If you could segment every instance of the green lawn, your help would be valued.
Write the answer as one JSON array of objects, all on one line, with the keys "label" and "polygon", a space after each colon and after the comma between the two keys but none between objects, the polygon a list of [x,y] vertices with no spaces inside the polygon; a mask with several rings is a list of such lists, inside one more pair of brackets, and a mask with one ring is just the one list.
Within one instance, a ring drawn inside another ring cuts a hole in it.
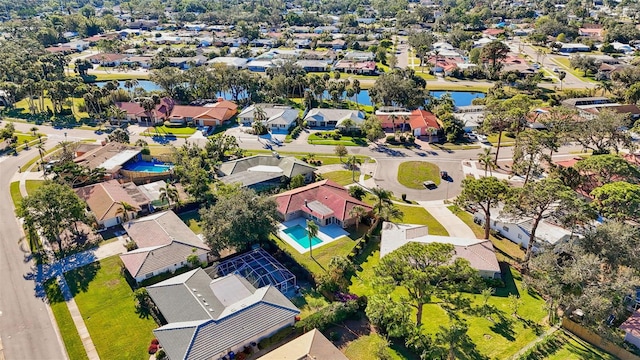
[{"label": "green lawn", "polygon": [[95,74],[89,74],[90,78],[94,81],[98,81],[121,80],[128,80],[132,79],[145,80],[149,79],[149,75],[144,74],[122,73],[97,73]]},{"label": "green lawn", "polygon": [[[325,245],[313,250],[313,258],[312,260],[308,252],[301,254],[286,242],[278,237],[274,236],[271,237],[275,244],[281,249],[287,253],[297,262],[305,267],[311,272],[316,275],[319,275],[325,273],[330,259],[335,256],[342,256],[346,257],[354,247],[359,236],[353,235],[355,239],[345,236]],[[361,225],[359,234],[364,232],[365,226]]]},{"label": "green lawn", "polygon": [[[503,131],[501,138],[502,138],[500,146],[511,146],[515,145],[515,138],[508,136]],[[498,142],[498,134],[492,134],[487,136],[487,140],[494,146],[497,146]]]},{"label": "green lawn", "polygon": [[23,133],[15,132],[15,134],[17,137],[17,143],[18,145],[22,145],[25,143],[25,139],[28,143],[39,138],[38,137],[33,135],[33,133]]},{"label": "green lawn", "polygon": [[[83,118],[88,118],[89,116],[87,112],[82,112],[79,110],[80,106],[84,105],[84,99],[80,98],[72,98],[73,104],[73,113],[76,120],[79,120]],[[26,98],[15,103],[15,109],[19,110],[22,109],[22,113],[29,113],[29,106]],[[51,108],[53,107],[51,100],[48,98],[44,98],[44,109]],[[39,99],[34,99],[34,102],[39,103]],[[67,108],[66,104],[63,108]]]},{"label": "green lawn", "polygon": [[[38,155],[30,160],[26,163],[20,168],[20,171],[24,172],[29,170],[30,167],[35,163],[40,160],[40,156]],[[54,152],[60,149],[61,147],[57,144],[56,146],[48,150],[46,150],[44,154],[45,156]],[[36,166],[33,170],[38,171]]]},{"label": "green lawn", "polygon": [[[308,143],[318,145],[328,145],[361,146],[367,146],[368,142],[365,138],[359,137],[341,136],[339,140],[335,140],[329,136],[328,138],[325,138],[321,135],[316,135],[316,132],[308,136]],[[336,132],[330,131],[332,132],[322,132],[325,133],[333,134]]]},{"label": "green lawn", "polygon": [[[523,289],[521,276],[514,270],[506,274],[506,287],[497,289],[494,295],[489,299],[488,304],[496,307],[490,317],[477,316],[458,311],[457,315],[466,320],[469,327],[468,334],[480,353],[492,359],[507,359],[537,337],[539,332],[544,330],[543,324],[546,313],[544,307],[544,300],[536,294],[531,294]],[[374,268],[379,262],[379,250],[375,249],[365,260],[353,278],[349,291],[358,295],[370,296],[374,294],[373,282],[375,278]],[[438,331],[439,326],[449,324],[449,319],[444,310],[437,304],[426,304],[423,311],[423,328],[426,333],[433,334]],[[518,312],[519,318],[512,316],[511,303],[507,296],[511,293],[519,294],[521,302]],[[470,300],[473,308],[482,305],[481,296],[476,294],[465,294]],[[405,289],[397,288],[391,296],[399,297],[407,294]],[[412,310],[412,319],[415,319],[415,310]]]},{"label": "green lawn", "polygon": [[[398,204],[394,204],[403,214],[403,218],[395,221],[401,223],[425,225],[428,225],[429,234],[434,235],[447,236],[449,235],[447,231],[427,210],[420,206],[415,206]],[[369,205],[373,205],[375,202],[373,195],[370,194],[362,200]]]},{"label": "green lawn", "polygon": [[300,315],[301,319],[303,319],[328,305],[329,303],[322,294],[314,290],[310,287],[303,287],[302,290],[302,296],[298,296],[291,299],[291,300],[301,311]]},{"label": "green lawn", "polygon": [[[514,260],[519,261],[524,259],[525,252],[519,245],[507,239],[499,239],[492,235],[490,235],[490,239],[495,249],[499,250],[498,259],[503,260],[502,256],[505,256]],[[448,207],[449,210],[457,216],[471,228],[477,238],[481,239],[484,238],[484,228],[481,226],[473,222],[473,216],[471,213],[462,210],[454,205]]]},{"label": "green lawn", "polygon": [[377,353],[378,349],[384,346],[386,354],[386,359],[391,360],[398,360],[407,359],[403,355],[389,347],[385,339],[378,334],[372,333],[373,334],[362,336],[349,344],[344,351],[344,355],[351,360],[376,360],[381,359]]},{"label": "green lawn", "polygon": [[441,144],[436,143],[432,143],[429,145],[437,148],[441,150],[467,150],[480,149],[481,147],[480,145],[470,144],[472,143],[466,144],[447,143]]},{"label": "green lawn", "polygon": [[152,330],[158,326],[152,318],[139,317],[135,310],[135,304],[131,289],[121,273],[122,262],[117,255],[69,272],[65,276],[100,357],[104,359],[148,359],[147,348],[153,338]]},{"label": "green lawn", "polygon": [[53,313],[67,352],[70,359],[88,359],[84,346],[74,323],[63,296],[59,288],[55,279],[50,279],[45,284],[45,289],[50,307]]},{"label": "green lawn", "polygon": [[584,76],[584,71],[572,68],[570,64],[570,60],[569,58],[559,57],[555,57],[555,58],[551,60],[554,61],[561,65],[562,69],[563,68],[570,73],[581,80],[587,82],[596,83],[599,81],[597,81],[591,76]]},{"label": "green lawn", "polygon": [[404,186],[413,189],[424,189],[423,182],[429,180],[435,182],[436,186],[440,184],[440,170],[438,166],[432,163],[421,161],[407,161],[409,162],[404,162],[399,165],[398,174],[398,182]]},{"label": "green lawn", "polygon": [[147,136],[152,136],[161,135],[159,136],[173,135],[177,137],[188,137],[194,134],[197,130],[196,128],[184,126],[185,127],[171,127],[163,125],[164,126],[157,126],[146,130],[140,135]]},{"label": "green lawn", "polygon": [[45,181],[41,180],[26,180],[25,185],[28,196],[29,195],[33,194],[33,192],[43,185]]},{"label": "green lawn", "polygon": [[197,234],[201,234],[202,233],[202,229],[200,223],[200,216],[197,210],[192,210],[194,211],[190,211],[179,214],[180,219],[187,224],[192,231]]},{"label": "green lawn", "polygon": [[[337,170],[339,171],[334,171],[321,174],[323,178],[331,180],[343,186],[354,183],[353,178],[354,176],[350,170]],[[356,170],[355,175],[356,183],[359,178],[361,173]],[[369,175],[365,175],[365,180],[372,177]]]},{"label": "green lawn", "polygon": [[612,360],[616,359],[616,357],[605,352],[584,341],[573,334],[563,333],[558,337],[564,342],[561,348],[557,350],[552,354],[546,357],[547,360],[599,360],[601,359]]},{"label": "green lawn", "polygon": [[15,207],[17,208],[18,207],[20,202],[21,202],[22,197],[19,186],[19,181],[15,181],[10,184],[10,194]]},{"label": "green lawn", "polygon": [[[277,151],[282,156],[293,156],[299,159],[308,158],[310,154],[313,154],[313,159],[322,161],[322,165],[342,164],[346,160],[343,156],[342,160],[340,157],[332,155],[320,153],[304,153],[295,152]],[[245,156],[249,156],[261,154],[272,154],[272,150],[249,150],[245,152]],[[363,163],[370,157],[359,155],[355,156]]]}]

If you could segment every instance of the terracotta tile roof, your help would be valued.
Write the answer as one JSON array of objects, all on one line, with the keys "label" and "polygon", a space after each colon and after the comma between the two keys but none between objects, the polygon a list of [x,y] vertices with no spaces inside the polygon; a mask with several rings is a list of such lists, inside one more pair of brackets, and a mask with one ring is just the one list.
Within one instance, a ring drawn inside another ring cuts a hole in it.
[{"label": "terracotta tile roof", "polygon": [[581,157],[574,157],[572,158],[567,160],[555,161],[554,163],[559,166],[566,167],[564,168],[574,167],[575,164],[580,161],[583,160]]},{"label": "terracotta tile roof", "polygon": [[[420,109],[412,110],[407,122],[412,130],[418,128],[427,128],[431,127],[437,129],[441,127],[437,118],[435,115],[425,110]],[[382,123],[382,128],[393,128],[393,122],[390,118],[391,114],[381,114],[376,116]],[[395,123],[396,128],[403,123],[402,116],[397,116]]]},{"label": "terracotta tile roof", "polygon": [[[352,218],[349,213],[353,207],[360,206],[369,211],[373,210],[371,206],[350,196],[348,192],[345,188],[330,180],[324,180],[303,187],[284,192],[275,196],[279,212],[284,215],[298,211],[304,211],[320,218],[332,216],[341,221]],[[319,203],[322,206],[308,205],[315,202]],[[328,208],[333,213],[327,213]]]},{"label": "terracotta tile roof", "polygon": [[96,54],[88,57],[87,59],[91,61],[110,62],[121,60],[125,58],[125,56],[121,54],[111,53],[99,53],[101,54]]},{"label": "terracotta tile roof", "polygon": [[502,34],[506,31],[502,29],[487,29],[481,32],[483,33],[483,34],[491,36],[495,36],[501,34]]}]

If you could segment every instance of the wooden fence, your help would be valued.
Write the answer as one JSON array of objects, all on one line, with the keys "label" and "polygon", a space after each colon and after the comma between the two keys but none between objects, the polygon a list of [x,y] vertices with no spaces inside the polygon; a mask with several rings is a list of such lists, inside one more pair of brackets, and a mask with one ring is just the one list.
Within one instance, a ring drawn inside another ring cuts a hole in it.
[{"label": "wooden fence", "polygon": [[628,360],[640,360],[639,356],[635,355],[619,346],[603,338],[597,334],[579,324],[567,318],[563,318],[562,323],[562,327],[568,331],[574,334],[583,340],[621,359]]}]

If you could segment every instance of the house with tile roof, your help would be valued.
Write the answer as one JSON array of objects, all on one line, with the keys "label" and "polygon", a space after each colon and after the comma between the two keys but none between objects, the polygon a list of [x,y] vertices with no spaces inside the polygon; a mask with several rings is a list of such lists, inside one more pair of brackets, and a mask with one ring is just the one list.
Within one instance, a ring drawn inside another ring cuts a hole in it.
[{"label": "house with tile roof", "polygon": [[[435,136],[441,128],[440,122],[435,115],[423,109],[417,109],[410,111],[406,110],[390,111],[376,111],[376,117],[381,121],[383,129],[394,132],[396,130],[407,131],[411,130],[414,136],[418,137],[425,136]],[[395,120],[393,117],[395,114]]]},{"label": "house with tile roof", "polygon": [[222,163],[218,168],[219,180],[227,184],[231,184],[238,183],[245,187],[251,188],[258,191],[275,188],[287,183],[292,178],[298,175],[304,176],[306,182],[311,181],[316,168],[293,157],[283,157],[267,155],[256,155]]},{"label": "house with tile roof", "polygon": [[131,183],[120,184],[116,179],[107,181],[75,189],[76,194],[87,203],[88,208],[95,217],[99,226],[103,228],[107,228],[115,226],[122,223],[123,219],[123,214],[119,213],[123,202],[127,203],[133,206],[135,210],[128,213],[128,218],[133,218],[148,213],[150,201],[138,188],[135,184]]},{"label": "house with tile roof", "polygon": [[153,331],[170,360],[180,360],[221,359],[243,350],[245,346],[250,346],[286,327],[294,325],[296,316],[300,313],[299,309],[272,285],[256,288],[244,278],[236,274],[231,274],[212,280],[203,269],[199,268],[147,287],[148,293],[168,323]]},{"label": "house with tile roof", "polygon": [[126,120],[130,122],[147,122],[151,121],[157,124],[161,124],[167,121],[177,125],[193,124],[197,126],[207,126],[214,127],[228,121],[236,115],[237,111],[237,105],[230,101],[219,99],[213,103],[202,106],[181,105],[177,105],[173,99],[168,98],[164,98],[160,102],[154,109],[148,112],[137,102],[117,102],[116,106],[126,113]]},{"label": "house with tile roof", "polygon": [[131,241],[138,245],[136,249],[120,255],[122,261],[130,275],[139,283],[145,279],[167,272],[172,272],[189,265],[187,258],[193,255],[197,256],[200,263],[207,263],[210,249],[172,210],[154,214],[127,222],[123,227]]},{"label": "house with tile roof", "polygon": [[342,352],[317,329],[314,329],[292,340],[272,351],[258,358],[257,360],[305,360],[309,359],[320,360],[349,360]]},{"label": "house with tile roof", "polygon": [[356,206],[360,206],[369,212],[373,211],[371,206],[349,195],[347,189],[330,180],[324,180],[281,193],[274,196],[277,206],[277,211],[284,222],[301,217],[313,220],[321,226],[336,224],[344,228],[348,227],[355,224],[355,217],[350,214],[351,209]]},{"label": "house with tile roof", "polygon": [[427,226],[423,225],[401,224],[397,224],[389,222],[384,222],[381,231],[380,256],[382,258],[397,249],[410,242],[427,243],[440,243],[453,245],[455,253],[452,259],[463,258],[469,261],[471,267],[477,270],[482,278],[499,279],[501,275],[500,267],[496,257],[494,248],[490,240],[461,238],[443,236],[429,235]]}]

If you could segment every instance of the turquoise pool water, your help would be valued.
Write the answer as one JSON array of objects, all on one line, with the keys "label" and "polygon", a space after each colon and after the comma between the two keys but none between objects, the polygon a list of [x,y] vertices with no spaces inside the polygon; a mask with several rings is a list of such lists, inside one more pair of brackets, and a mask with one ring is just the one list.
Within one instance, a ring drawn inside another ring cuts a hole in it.
[{"label": "turquoise pool water", "polygon": [[142,172],[152,172],[157,173],[166,172],[170,171],[172,166],[164,163],[156,163],[144,161],[140,161],[128,164],[123,167],[123,169],[131,171]]},{"label": "turquoise pool water", "polygon": [[[295,226],[284,229],[283,232],[296,242],[299,245],[305,249],[309,249],[309,240],[306,229],[299,225],[295,225]],[[311,242],[312,246],[322,243],[322,240],[316,237],[312,237]]]}]

